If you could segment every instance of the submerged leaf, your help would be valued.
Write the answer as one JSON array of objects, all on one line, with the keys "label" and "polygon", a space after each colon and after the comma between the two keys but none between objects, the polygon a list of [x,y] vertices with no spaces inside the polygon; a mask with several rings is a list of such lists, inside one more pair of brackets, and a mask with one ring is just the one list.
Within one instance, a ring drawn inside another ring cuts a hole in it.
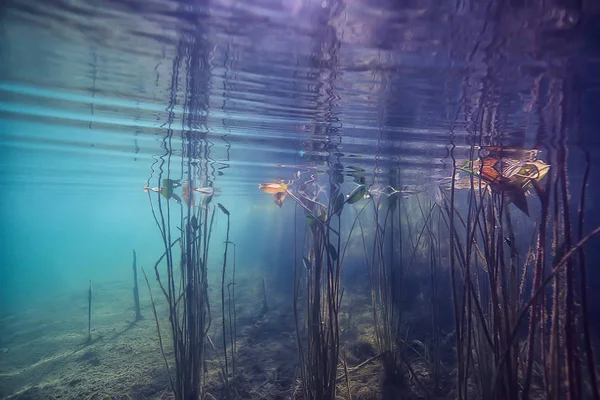
[{"label": "submerged leaf", "polygon": [[219,208],[220,208],[222,212],[228,216],[230,215],[229,211],[220,203],[217,203]]},{"label": "submerged leaf", "polygon": [[334,202],[333,205],[332,215],[340,215],[344,204],[344,200],[345,200],[343,193],[339,193]]},{"label": "submerged leaf", "polygon": [[314,230],[317,224],[318,224],[317,220],[311,215],[309,213],[306,217],[308,227],[314,232]]},{"label": "submerged leaf", "polygon": [[338,254],[336,248],[330,243],[328,243],[328,250],[331,257],[334,262],[337,261],[338,257]]},{"label": "submerged leaf", "polygon": [[398,201],[396,196],[390,196],[388,199],[388,207],[390,211],[390,212],[394,212],[396,210]]},{"label": "submerged leaf", "polygon": [[325,222],[327,221],[327,208],[323,205],[319,204],[318,207],[317,213],[316,214],[320,221]]},{"label": "submerged leaf", "polygon": [[278,192],[273,194],[273,199],[276,204],[280,207],[281,207],[284,201],[287,196],[287,192]]},{"label": "submerged leaf", "polygon": [[173,193],[173,187],[165,183],[169,180],[166,179],[164,180],[163,181],[163,185],[160,190],[161,194],[167,199],[169,199],[172,197]]},{"label": "submerged leaf", "polygon": [[190,223],[193,230],[195,231],[197,230],[199,226],[198,221],[195,215],[194,214],[191,218]]},{"label": "submerged leaf", "polygon": [[366,185],[359,185],[352,191],[350,195],[348,195],[348,199],[346,200],[348,204],[353,204],[364,198],[364,196],[366,192]]},{"label": "submerged leaf", "polygon": [[181,204],[182,200],[181,199],[177,194],[173,193],[172,194],[171,196],[176,203]]},{"label": "submerged leaf", "polygon": [[527,198],[526,200],[525,191],[518,187],[511,187],[511,191],[505,192],[510,202],[511,202],[520,210],[529,217]]},{"label": "submerged leaf", "polygon": [[213,194],[205,196],[201,201],[201,204],[203,208],[206,208],[210,203],[212,201],[213,195],[211,195]]}]

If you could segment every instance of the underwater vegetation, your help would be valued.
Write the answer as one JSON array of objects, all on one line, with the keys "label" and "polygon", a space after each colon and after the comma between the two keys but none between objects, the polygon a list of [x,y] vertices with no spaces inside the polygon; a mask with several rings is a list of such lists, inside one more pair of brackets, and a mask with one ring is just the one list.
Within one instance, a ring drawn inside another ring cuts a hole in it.
[{"label": "underwater vegetation", "polygon": [[[586,307],[585,260],[582,246],[600,232],[600,227],[584,236],[581,230],[575,235],[571,225],[565,181],[564,158],[557,157],[555,169],[537,158],[540,152],[484,146],[475,160],[455,161],[454,173],[447,186],[442,182],[426,187],[400,190],[390,186],[357,184],[347,195],[341,194],[340,185],[330,179],[328,191],[313,178],[301,179],[306,173],[298,172],[292,180],[259,184],[259,189],[273,196],[274,202],[280,207],[286,197],[292,198],[303,214],[306,230],[294,269],[294,313],[301,380],[301,399],[333,399],[340,394],[352,399],[352,390],[339,329],[342,299],[345,293],[341,271],[348,243],[358,236],[364,247],[365,265],[369,267],[373,333],[372,342],[378,352],[375,356],[382,364],[385,382],[406,389],[407,378],[413,381],[426,399],[439,397],[496,399],[537,398],[598,398],[598,380]],[[418,339],[407,316],[407,283],[415,258],[429,260],[431,271],[431,320],[426,342]],[[455,367],[450,369],[441,359],[442,346],[448,342],[443,336],[440,299],[444,277],[449,277],[452,309],[454,327],[449,336],[454,337]],[[521,232],[515,232],[515,222],[531,216],[527,198],[537,198],[540,221],[531,233],[529,250],[523,251]],[[456,197],[459,190],[467,191],[467,211],[458,211]],[[414,370],[415,356],[425,362],[430,372],[425,377]],[[415,200],[422,220],[417,223],[411,222],[410,200]],[[349,217],[346,235],[342,235],[342,217]],[[355,208],[354,216],[341,212],[349,207]],[[511,204],[524,215],[514,217]],[[577,273],[582,274],[577,288],[574,277]],[[448,376],[454,376],[454,385],[448,386]],[[369,217],[363,211],[371,207]],[[583,207],[578,207],[581,220]]]},{"label": "underwater vegetation", "polygon": [[[270,207],[290,229],[293,238],[282,251],[291,253],[287,268],[291,291],[269,287],[270,277],[256,276],[256,271],[236,272],[239,247],[230,233],[238,211],[214,200],[219,193],[213,175],[193,162],[169,162],[173,149],[158,157],[144,189],[162,246],[149,269],[138,266],[136,250],[133,254],[133,291],[128,281],[126,289],[133,321],[121,332],[99,334],[98,287],[88,282],[80,311],[87,330],[63,358],[72,360],[71,371],[84,368],[89,375],[71,378],[57,398],[81,390],[81,398],[272,399],[598,399],[597,340],[590,328],[587,248],[600,229],[584,230],[586,173],[580,187],[568,185],[565,150],[553,153],[505,146],[469,146],[470,159],[453,159],[452,175],[417,186],[403,185],[399,168],[378,182],[369,182],[361,168],[327,165],[341,173],[317,174],[314,169],[300,169],[289,177],[258,184],[261,219]],[[131,385],[135,379],[124,381],[122,390],[77,389],[102,369],[125,364],[144,347],[147,355],[157,349],[156,362],[136,372],[157,378],[153,381]],[[135,334],[157,338],[158,347],[138,338],[139,344],[117,340],[123,335],[134,333],[133,327],[140,328]],[[47,391],[32,387],[9,398],[47,398]],[[41,358],[35,364],[51,368],[54,357]],[[190,143],[207,152],[209,147],[196,138]],[[137,287],[139,270],[149,291]],[[11,372],[0,374],[3,383],[15,379]],[[2,356],[10,354],[9,343],[2,341]],[[110,346],[111,351],[100,351],[102,344]],[[144,309],[143,294],[150,296]]]},{"label": "underwater vegetation", "polygon": [[[204,398],[205,378],[204,369],[206,340],[214,346],[207,335],[211,323],[208,296],[207,265],[214,221],[217,209],[227,217],[227,228],[223,258],[222,277],[222,319],[223,357],[222,377],[225,387],[225,396],[230,397],[229,381],[230,377],[227,352],[225,306],[225,277],[229,240],[230,213],[222,204],[212,205],[211,202],[214,192],[207,188],[193,188],[194,177],[190,167],[183,188],[184,205],[174,190],[180,186],[178,181],[167,178],[160,178],[162,184],[160,188],[144,188],[153,207],[153,214],[164,244],[164,252],[154,266],[154,272],[162,293],[168,305],[170,331],[175,357],[173,374],[171,373],[169,363],[165,353],[160,325],[153,296],[152,301],[161,350],[173,392],[177,399],[189,399]],[[175,201],[181,226],[174,233],[171,221],[172,210],[170,200]],[[166,264],[167,278],[161,278],[158,266],[164,258]],[[202,194],[203,198],[197,205],[193,194],[194,190]],[[180,254],[175,254],[172,249],[178,243],[180,248]],[[150,194],[157,193],[155,206]],[[145,270],[144,276],[150,288]],[[229,292],[229,297],[234,296],[234,292]],[[232,358],[233,371],[235,365]]]},{"label": "underwater vegetation", "polygon": [[[344,19],[359,8],[357,30],[369,14],[352,2],[314,2],[314,20],[324,27],[282,25],[287,36],[297,30],[306,36],[291,53],[279,53],[278,46],[289,47],[283,34],[273,46],[253,31],[277,20],[278,11],[236,30],[248,11],[236,3],[233,12],[217,1],[205,10],[198,2],[170,2],[163,11],[182,26],[170,37],[139,32],[165,46],[143,69],[156,72],[156,82],[140,74],[140,85],[155,90],[145,101],[139,89],[139,120],[153,127],[150,135],[136,135],[136,161],[150,156],[138,150],[155,145],[143,191],[134,186],[147,207],[144,213],[160,245],[134,250],[132,265],[127,244],[125,285],[117,288],[84,278],[79,295],[29,319],[0,315],[0,399],[135,399],[188,400],[241,399],[313,400],[470,399],[492,400],[599,399],[598,336],[591,325],[592,246],[599,244],[600,227],[590,225],[591,154],[570,135],[567,114],[580,107],[569,90],[583,83],[562,79],[561,61],[535,53],[531,65],[522,66],[505,46],[529,49],[547,42],[542,34],[527,41],[525,30],[543,18],[569,24],[571,14],[562,9],[524,19],[523,26],[509,23],[528,14],[509,1],[495,7],[459,1],[463,16],[443,15],[443,24],[429,19],[445,10],[412,9],[405,14],[372,12],[411,22],[401,32],[396,25],[377,24],[372,36],[393,30],[407,40],[378,40],[370,48],[366,36],[341,29]],[[476,27],[482,39],[471,46],[451,41],[474,36],[467,7],[487,15]],[[532,78],[527,87],[511,87],[514,70],[501,68],[505,63]],[[227,176],[231,152],[243,155],[232,166],[243,169],[239,176]],[[508,130],[528,107],[525,133]],[[432,77],[446,54],[451,54],[447,76]],[[420,37],[453,22],[449,37]],[[243,167],[254,163],[268,166],[264,178]],[[99,95],[110,91],[103,88],[95,101],[97,126],[104,120]],[[169,91],[167,110],[148,104]],[[413,58],[412,49],[427,53],[427,64]],[[149,20],[159,17],[160,4],[153,4]],[[414,88],[425,89],[426,97],[411,96]],[[269,47],[259,54],[244,44]],[[505,9],[508,22],[493,22]],[[100,64],[112,64],[105,53]],[[118,85],[102,72],[102,80]],[[424,159],[437,165],[423,168]],[[139,263],[142,254],[153,262]],[[134,3],[122,6],[138,12]]]},{"label": "underwater vegetation", "polygon": [[[367,184],[361,169],[347,169],[353,182],[345,184],[341,173],[320,174],[300,168],[289,180],[279,179],[257,185],[281,209],[286,203],[293,207],[292,275],[293,291],[291,304],[296,356],[287,389],[263,388],[261,398],[323,399],[420,398],[494,399],[565,398],[598,398],[598,380],[592,335],[588,325],[586,267],[583,246],[600,232],[600,227],[584,235],[582,228],[583,206],[577,208],[578,230],[574,232],[568,202],[564,153],[556,153],[552,166],[541,159],[541,151],[498,146],[470,146],[471,160],[453,159],[452,176],[411,187],[401,185],[399,174],[384,182]],[[242,398],[255,396],[261,389],[249,387],[246,353],[253,342],[239,340],[238,329],[247,330],[236,309],[235,250],[232,275],[226,273],[230,248],[236,245],[229,238],[232,213],[222,204],[211,201],[217,192],[209,175],[196,164],[178,163],[180,170],[168,170],[170,151],[157,170],[159,187],[144,186],[165,250],[154,265],[154,274],[168,310],[168,330],[156,311],[157,297],[150,293],[163,361],[175,399]],[[219,297],[209,296],[210,249],[215,240],[223,244]],[[278,314],[268,303],[264,277],[259,322]],[[214,238],[214,223],[217,213],[227,220],[223,238]],[[216,303],[221,327],[211,331]],[[173,355],[167,354],[165,340],[172,340]],[[149,291],[148,274],[143,270]]]}]

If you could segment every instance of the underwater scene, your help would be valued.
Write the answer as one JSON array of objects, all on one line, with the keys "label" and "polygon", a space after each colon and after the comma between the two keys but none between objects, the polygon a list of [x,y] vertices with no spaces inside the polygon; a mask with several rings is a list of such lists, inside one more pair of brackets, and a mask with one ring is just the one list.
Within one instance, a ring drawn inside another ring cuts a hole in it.
[{"label": "underwater scene", "polygon": [[594,208],[600,197],[600,1],[581,0],[5,0],[0,9],[0,399],[151,400],[279,399],[284,400],[483,400],[600,399],[600,213]]}]

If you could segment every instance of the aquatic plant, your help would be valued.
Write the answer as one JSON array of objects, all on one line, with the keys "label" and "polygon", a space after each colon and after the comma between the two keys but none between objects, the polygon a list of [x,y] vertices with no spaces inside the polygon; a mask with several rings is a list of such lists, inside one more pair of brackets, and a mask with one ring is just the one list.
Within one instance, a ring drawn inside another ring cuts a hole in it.
[{"label": "aquatic plant", "polygon": [[[175,377],[169,376],[176,399],[195,399],[202,398],[204,391],[204,373],[203,368],[205,355],[204,346],[205,338],[210,322],[208,311],[207,278],[207,262],[216,208],[192,208],[192,201],[185,207],[179,207],[184,228],[179,230],[179,238],[172,240],[170,192],[173,186],[168,179],[162,179],[163,186],[157,196],[157,205],[153,212],[162,237],[165,251],[154,267],[155,274],[161,290],[167,302],[173,343],[175,363]],[[176,263],[173,248],[176,243],[180,243],[181,250],[180,261]],[[166,278],[160,277],[159,265],[164,257],[166,264]],[[153,204],[149,191],[149,200]],[[181,269],[176,269],[177,263]],[[169,365],[165,357],[165,364]]]},{"label": "aquatic plant", "polygon": [[232,273],[232,280],[227,284],[228,296],[228,310],[229,326],[230,338],[231,352],[232,376],[235,381],[236,375],[236,365],[237,343],[237,321],[235,297],[235,290],[236,282],[235,278],[236,266],[236,244],[230,241],[227,242],[234,246]]},{"label": "aquatic plant", "polygon": [[[429,250],[428,259],[430,267],[430,285],[431,295],[430,299],[431,317],[431,333],[430,342],[426,348],[426,353],[429,364],[431,368],[433,388],[433,393],[436,394],[442,390],[442,373],[441,352],[442,342],[440,314],[441,302],[440,290],[439,289],[442,284],[443,275],[441,271],[442,247],[441,243],[443,239],[441,236],[441,211],[435,206],[434,211],[437,218],[431,217],[426,224],[427,230],[427,238],[429,241]],[[423,214],[422,208],[420,207],[422,213]]]},{"label": "aquatic plant", "polygon": [[[221,297],[222,319],[222,334],[224,358],[224,366],[223,377],[225,385],[226,397],[230,397],[231,396],[229,384],[229,374],[227,350],[227,337],[225,305],[225,282],[227,259],[228,248],[230,241],[229,242],[230,222],[230,212],[220,203],[218,203],[218,208],[227,216],[227,225],[225,247],[223,257],[221,288]],[[234,354],[231,355],[233,361]],[[229,333],[233,336],[233,332]],[[233,344],[232,346],[232,352],[233,350]]]},{"label": "aquatic plant", "polygon": [[[152,166],[152,173],[144,188],[147,193],[153,216],[161,236],[164,252],[153,267],[161,291],[167,303],[170,329],[174,355],[174,374],[170,373],[169,362],[166,357],[162,343],[160,326],[154,303],[153,307],[161,349],[175,398],[184,400],[201,399],[211,395],[206,392],[207,371],[205,367],[205,344],[215,345],[207,335],[211,324],[211,311],[208,293],[208,262],[215,218],[218,208],[227,218],[227,228],[223,258],[221,294],[223,321],[224,366],[221,372],[225,398],[231,397],[228,366],[225,303],[225,277],[228,252],[230,216],[229,212],[222,204],[212,205],[212,199],[219,193],[214,183],[217,175],[223,174],[211,165],[211,146],[207,138],[208,129],[206,119],[209,103],[207,87],[210,81],[210,69],[198,67],[209,64],[210,47],[203,32],[206,27],[197,20],[193,33],[179,41],[172,66],[171,94],[167,110],[168,117],[161,143],[162,153]],[[176,104],[183,104],[182,129],[177,132],[174,127]],[[159,266],[164,259],[166,276],[162,275]],[[150,182],[156,178],[158,187],[152,187]],[[186,87],[180,92],[180,82],[185,82]],[[184,93],[184,99],[178,99],[178,93]],[[185,80],[179,75],[185,70]]]},{"label": "aquatic plant", "polygon": [[[435,204],[430,204],[426,211],[422,207],[418,197],[416,198],[421,215],[420,221],[409,214],[405,202],[400,194],[407,192],[398,190],[391,186],[374,185],[368,188],[369,202],[372,206],[373,217],[368,217],[366,223],[374,227],[373,244],[370,250],[367,246],[362,220],[359,224],[361,232],[366,264],[370,266],[371,286],[371,303],[376,343],[383,368],[385,380],[388,384],[397,388],[403,387],[407,374],[417,384],[425,395],[430,396],[430,392],[413,369],[407,353],[411,351],[421,358],[424,356],[411,345],[410,324],[405,319],[406,306],[405,301],[409,274],[417,259],[417,255],[424,256],[421,252],[427,239],[431,242],[429,260],[432,264],[432,281],[435,275],[435,264],[439,254],[435,255],[433,241],[437,242],[432,225],[433,216],[436,209]],[[430,361],[436,373],[435,380],[439,382],[439,331],[437,337],[437,349],[433,351],[434,359]],[[438,331],[438,316],[433,311],[432,330]],[[431,309],[436,310],[437,304],[433,303]],[[412,225],[419,228],[413,232]],[[432,282],[434,292],[436,282]],[[405,247],[408,251],[405,257]]]},{"label": "aquatic plant", "polygon": [[[400,238],[398,249],[401,257],[396,258],[396,249],[394,249],[394,225],[390,228],[387,222],[394,219],[394,214],[397,209],[398,199],[395,192],[390,195],[381,190],[376,191],[373,187],[368,201],[372,206],[373,217],[369,224],[374,226],[373,242],[370,254],[367,246],[362,221],[359,221],[363,244],[366,264],[370,266],[372,311],[376,342],[383,364],[385,374],[387,378],[396,381],[402,379],[401,362],[400,333],[402,322],[402,314],[404,273],[402,255],[402,242]],[[383,218],[379,216],[382,210],[384,211]]]},{"label": "aquatic plant", "polygon": [[[343,293],[340,280],[343,260],[352,230],[344,242],[341,236],[341,215],[344,204],[353,204],[364,198],[366,187],[360,184],[347,198],[341,191],[339,184],[330,178],[329,193],[325,193],[313,177],[303,183],[295,182],[296,188],[293,193],[288,184],[284,184],[280,181],[259,185],[260,189],[271,194],[286,193],[273,200],[290,197],[303,209],[306,223],[302,260],[303,269],[298,268],[295,256],[294,261],[294,284],[293,307],[296,329],[296,337],[300,362],[301,385],[304,399],[334,399],[336,395],[338,363],[340,355],[340,337],[339,314]],[[298,302],[303,297],[305,314],[303,319]],[[293,252],[296,256],[296,243]],[[321,203],[322,198],[327,199]]]},{"label": "aquatic plant", "polygon": [[[482,173],[486,166],[495,165],[501,160],[489,162],[484,158],[476,170],[471,171],[466,214],[461,214],[455,204],[455,173],[449,195],[442,203],[444,219],[450,235],[450,267],[453,302],[457,359],[457,398],[502,399],[531,398],[532,390],[549,398],[597,398],[595,370],[589,336],[587,309],[574,307],[576,295],[585,301],[586,287],[577,292],[574,287],[575,264],[582,263],[583,258],[575,259],[574,254],[583,254],[581,246],[600,231],[595,229],[585,238],[579,231],[580,241],[573,245],[569,216],[564,154],[558,153],[554,169],[543,188],[539,181],[541,174],[534,172],[515,186],[514,179]],[[540,204],[540,216],[526,257],[522,257],[523,247],[518,244],[529,242],[518,237],[513,227],[515,220],[508,205],[513,204],[529,218],[525,191],[534,189]],[[581,359],[587,359],[588,384],[584,385]],[[547,247],[551,239],[555,256],[550,264]],[[585,265],[579,264],[579,269],[585,277]],[[529,322],[525,334],[523,321],[528,318]],[[547,295],[546,287],[550,282],[552,291]],[[550,228],[553,232],[552,238],[547,234]],[[585,338],[581,344],[575,337]]]},{"label": "aquatic plant", "polygon": [[140,308],[139,297],[138,279],[137,270],[137,261],[135,249],[133,251],[133,281],[134,279],[133,289],[134,305],[135,307],[136,317],[135,321],[138,321],[142,319]]},{"label": "aquatic plant", "polygon": [[[308,208],[312,211],[306,215],[309,234],[307,242],[307,253],[303,259],[306,266],[305,297],[306,301],[306,323],[305,327],[307,336],[305,347],[306,354],[303,358],[302,370],[305,399],[331,399],[335,398],[338,359],[339,351],[339,336],[338,313],[341,296],[339,289],[339,273],[341,265],[338,257],[340,240],[339,234],[332,244],[331,237],[330,224],[335,213],[327,212],[327,208],[318,204],[309,202]],[[338,232],[340,226],[338,217]]]}]

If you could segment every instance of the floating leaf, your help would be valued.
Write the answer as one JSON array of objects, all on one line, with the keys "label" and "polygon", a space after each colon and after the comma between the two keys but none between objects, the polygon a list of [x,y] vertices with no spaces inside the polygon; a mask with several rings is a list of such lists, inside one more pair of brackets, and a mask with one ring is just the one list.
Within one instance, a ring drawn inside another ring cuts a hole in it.
[{"label": "floating leaf", "polygon": [[259,189],[266,193],[271,194],[286,192],[287,188],[288,188],[287,184],[286,184],[281,181],[275,181],[277,182],[265,183],[259,184]]},{"label": "floating leaf", "polygon": [[347,203],[349,204],[353,204],[364,198],[364,196],[366,192],[366,185],[359,185],[352,191],[350,195],[348,195]]},{"label": "floating leaf", "polygon": [[229,211],[220,203],[217,203],[219,208],[220,208],[223,213],[228,216],[230,215]]},{"label": "floating leaf", "polygon": [[209,186],[210,187],[206,187],[194,188],[193,190],[204,195],[208,195],[212,196],[214,193],[214,188]]}]

